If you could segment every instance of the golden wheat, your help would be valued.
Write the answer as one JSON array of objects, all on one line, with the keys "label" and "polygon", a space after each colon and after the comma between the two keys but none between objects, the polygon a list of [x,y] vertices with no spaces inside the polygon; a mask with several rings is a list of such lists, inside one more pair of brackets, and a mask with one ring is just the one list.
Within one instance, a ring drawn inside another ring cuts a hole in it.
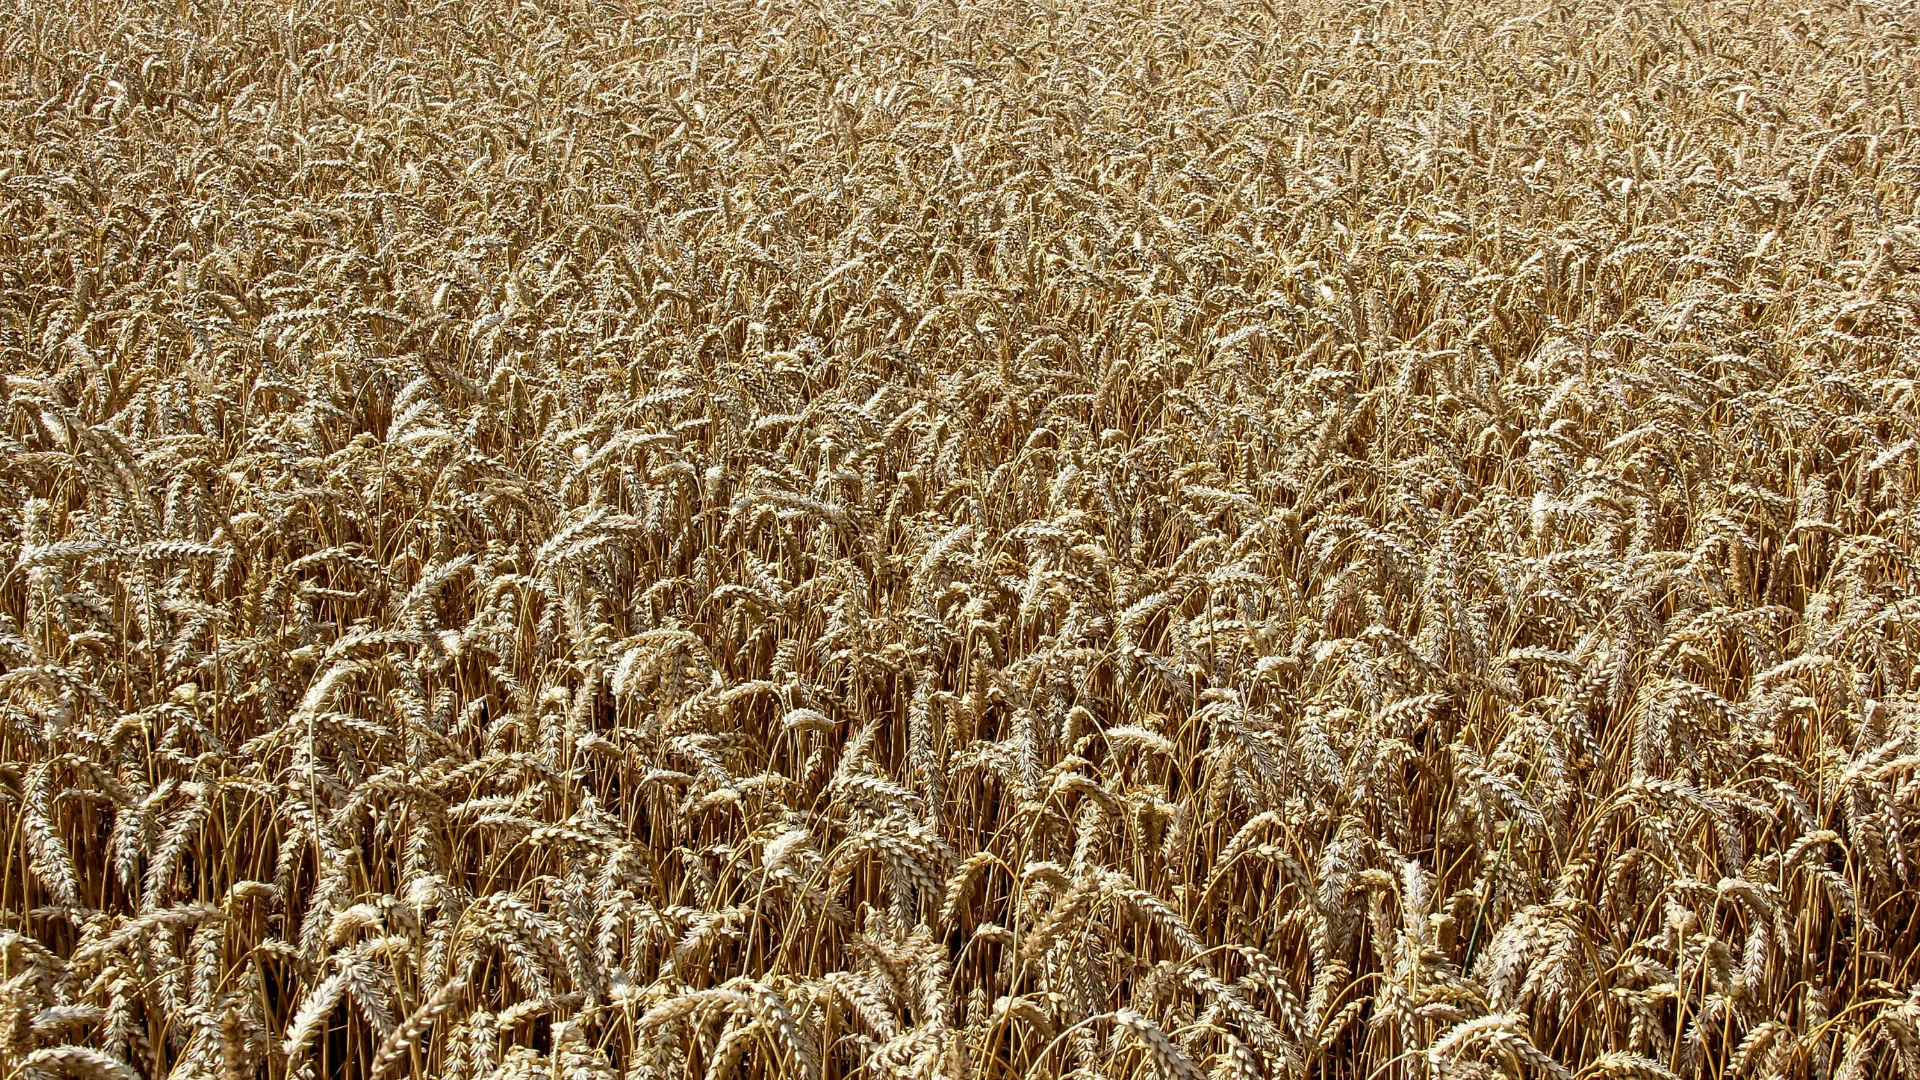
[{"label": "golden wheat", "polygon": [[1112,1078],[1920,1080],[1920,130],[1920,9],[1906,1],[1429,0],[491,0],[16,0],[0,22],[0,1080]]}]

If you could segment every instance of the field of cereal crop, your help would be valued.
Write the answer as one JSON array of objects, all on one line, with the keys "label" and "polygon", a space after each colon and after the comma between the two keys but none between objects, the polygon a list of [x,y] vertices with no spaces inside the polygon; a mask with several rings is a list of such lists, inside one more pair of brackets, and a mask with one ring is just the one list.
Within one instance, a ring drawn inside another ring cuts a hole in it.
[{"label": "field of cereal crop", "polygon": [[1193,0],[7,0],[0,49],[0,1080],[1920,1080],[1920,7],[1909,0]]}]

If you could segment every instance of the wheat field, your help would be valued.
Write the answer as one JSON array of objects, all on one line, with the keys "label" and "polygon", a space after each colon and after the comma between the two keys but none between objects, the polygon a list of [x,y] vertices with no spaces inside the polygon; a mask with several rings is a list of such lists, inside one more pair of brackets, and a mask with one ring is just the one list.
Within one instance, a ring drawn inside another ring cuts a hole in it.
[{"label": "wheat field", "polygon": [[0,1080],[1040,1080],[1920,1079],[1920,7],[1906,0],[1189,0],[12,0],[0,30]]}]

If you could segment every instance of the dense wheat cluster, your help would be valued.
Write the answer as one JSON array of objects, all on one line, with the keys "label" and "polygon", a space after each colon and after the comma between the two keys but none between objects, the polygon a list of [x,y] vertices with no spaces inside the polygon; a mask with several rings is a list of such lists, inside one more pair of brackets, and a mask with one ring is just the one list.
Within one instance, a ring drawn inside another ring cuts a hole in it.
[{"label": "dense wheat cluster", "polygon": [[0,18],[0,1067],[3,1080],[531,1080],[1246,1080],[1920,1077],[1920,133],[1920,13],[1906,3],[1226,0],[448,0],[22,0]]}]

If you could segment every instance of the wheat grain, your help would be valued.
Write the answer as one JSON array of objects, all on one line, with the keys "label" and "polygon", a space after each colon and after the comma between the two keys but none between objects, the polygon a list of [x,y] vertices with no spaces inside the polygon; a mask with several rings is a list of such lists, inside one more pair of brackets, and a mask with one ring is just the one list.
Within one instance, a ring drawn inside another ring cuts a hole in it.
[{"label": "wheat grain", "polygon": [[1622,1076],[1807,1080],[1914,1073],[1920,715],[1915,612],[1920,293],[1915,18],[1910,0],[1339,4],[1318,0],[444,2],[16,4],[0,22],[0,1050],[21,1076],[843,1078]]}]

